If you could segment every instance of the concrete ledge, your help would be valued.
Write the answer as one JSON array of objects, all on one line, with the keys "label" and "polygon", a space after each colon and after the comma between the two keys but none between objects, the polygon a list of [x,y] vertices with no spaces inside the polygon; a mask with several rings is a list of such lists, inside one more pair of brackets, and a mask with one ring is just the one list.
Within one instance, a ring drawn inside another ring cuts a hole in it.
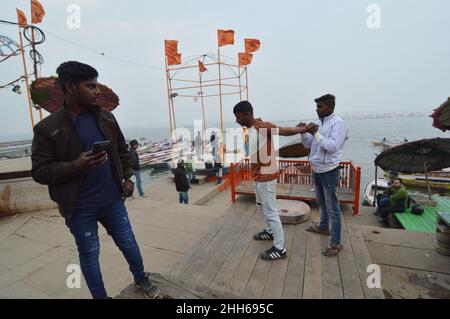
[{"label": "concrete ledge", "polygon": [[38,184],[30,178],[22,178],[18,179],[15,179],[0,181],[0,217],[37,211],[48,210],[57,208],[57,204],[50,200],[47,186]]}]

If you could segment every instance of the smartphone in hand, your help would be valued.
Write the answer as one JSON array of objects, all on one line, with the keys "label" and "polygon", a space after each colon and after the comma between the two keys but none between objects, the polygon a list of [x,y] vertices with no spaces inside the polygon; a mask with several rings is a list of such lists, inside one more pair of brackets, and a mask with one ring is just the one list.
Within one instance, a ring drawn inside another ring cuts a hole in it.
[{"label": "smartphone in hand", "polygon": [[104,151],[107,152],[111,143],[110,140],[105,140],[103,141],[95,142],[92,147],[92,151],[91,149],[92,155],[94,155]]}]

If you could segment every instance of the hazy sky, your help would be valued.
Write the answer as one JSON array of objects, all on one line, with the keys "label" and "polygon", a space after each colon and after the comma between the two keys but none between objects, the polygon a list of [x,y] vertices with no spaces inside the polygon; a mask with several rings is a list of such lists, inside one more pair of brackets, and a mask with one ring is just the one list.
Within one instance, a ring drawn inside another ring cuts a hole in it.
[{"label": "hazy sky", "polygon": [[[47,13],[40,27],[47,32],[47,41],[37,48],[46,61],[41,70],[43,76],[53,75],[58,65],[67,60],[78,60],[95,66],[100,74],[99,81],[113,88],[120,97],[121,104],[115,113],[122,127],[167,125],[168,121],[163,39],[176,39],[180,41],[179,51],[186,57],[217,51],[216,29],[232,29],[236,31],[236,45],[224,47],[223,54],[235,60],[238,51],[243,51],[243,38],[257,38],[261,40],[261,50],[254,55],[254,61],[249,70],[250,98],[258,115],[268,120],[300,119],[314,116],[314,98],[326,93],[337,95],[337,114],[355,114],[386,112],[430,111],[450,96],[450,43],[448,39],[450,28],[450,2],[446,0],[415,0],[367,1],[363,0],[269,1],[203,1],[173,0],[169,1],[41,0]],[[9,89],[1,89],[0,94],[0,136],[15,134],[30,133],[30,127],[26,94],[16,95]],[[192,124],[193,119],[200,119],[200,106],[191,99],[176,99],[177,123]],[[21,59],[17,57],[0,65],[0,85],[9,82],[23,74]],[[20,6],[29,15],[29,0],[1,0],[0,19],[16,21],[15,7]],[[72,3],[81,5],[81,29],[67,28],[67,6]],[[119,62],[88,51],[60,40],[49,33],[59,36],[95,51],[154,67],[147,68]],[[372,29],[367,27],[368,5],[375,3],[381,8],[381,29]],[[218,119],[218,100],[208,100],[206,104],[208,121]],[[232,108],[239,97],[230,97],[224,100],[224,115],[226,120],[232,120]],[[0,33],[18,41],[18,32],[15,26],[0,25]]]}]

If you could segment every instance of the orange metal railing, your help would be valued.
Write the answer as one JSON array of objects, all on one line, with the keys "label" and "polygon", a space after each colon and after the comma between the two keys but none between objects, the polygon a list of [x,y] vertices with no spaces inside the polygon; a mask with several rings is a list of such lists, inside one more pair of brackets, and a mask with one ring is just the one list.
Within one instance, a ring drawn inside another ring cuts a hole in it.
[{"label": "orange metal railing", "polygon": [[[313,178],[312,169],[309,161],[293,160],[281,160],[278,162],[279,170],[278,184],[295,184],[311,186],[313,185]],[[340,179],[340,183],[339,187],[351,189],[354,197],[351,203],[353,207],[354,213],[357,216],[359,212],[361,181],[361,168],[354,165],[353,162],[341,162]],[[249,159],[246,159],[236,164],[232,164],[230,169],[231,191],[232,199],[233,203],[236,202],[236,196],[238,193],[235,188],[243,181],[253,181],[251,167]]]}]

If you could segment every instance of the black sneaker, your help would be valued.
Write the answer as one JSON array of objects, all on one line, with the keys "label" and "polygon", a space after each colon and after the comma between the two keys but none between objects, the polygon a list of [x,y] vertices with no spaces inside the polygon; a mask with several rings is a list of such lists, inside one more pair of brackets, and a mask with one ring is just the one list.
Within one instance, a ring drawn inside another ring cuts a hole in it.
[{"label": "black sneaker", "polygon": [[155,285],[151,282],[149,273],[145,273],[145,277],[142,282],[138,283],[140,284],[135,284],[135,287],[141,291],[146,299],[155,299],[159,296],[160,292],[160,289]]},{"label": "black sneaker", "polygon": [[265,230],[261,232],[254,235],[254,240],[261,241],[268,240],[272,240],[274,239],[273,234],[270,233]]},{"label": "black sneaker", "polygon": [[275,247],[273,247],[266,251],[261,254],[261,257],[263,260],[272,261],[280,259],[283,259],[287,257],[287,253],[286,249],[280,250]]}]

